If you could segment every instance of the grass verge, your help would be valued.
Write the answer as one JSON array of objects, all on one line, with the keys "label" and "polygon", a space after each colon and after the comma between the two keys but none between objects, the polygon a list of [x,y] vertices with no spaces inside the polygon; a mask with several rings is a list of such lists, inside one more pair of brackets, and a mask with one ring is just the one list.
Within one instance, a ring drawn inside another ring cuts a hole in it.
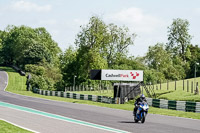
[{"label": "grass verge", "polygon": [[[134,106],[132,101],[131,103],[131,101],[125,104],[108,104],[95,102],[83,100],[79,100],[75,99],[66,98],[51,96],[47,96],[31,93],[33,92],[27,91],[26,92],[26,87],[25,82],[26,84],[26,78],[20,75],[9,68],[4,67],[0,67],[0,69],[6,70],[9,76],[9,80],[8,85],[6,90],[10,92],[12,92],[18,94],[35,97],[47,99],[52,100],[68,102],[75,103],[92,105],[104,107],[108,107],[110,108],[127,110],[132,111]],[[149,113],[156,114],[167,115],[172,116],[183,117],[187,118],[200,119],[200,113],[196,113],[179,111],[163,109],[151,107],[150,106]],[[19,80],[16,80],[17,79]],[[17,83],[18,82],[20,83]]]},{"label": "grass verge", "polygon": [[29,131],[26,130],[13,125],[2,120],[0,120],[0,132],[5,133],[31,133],[33,132]]}]

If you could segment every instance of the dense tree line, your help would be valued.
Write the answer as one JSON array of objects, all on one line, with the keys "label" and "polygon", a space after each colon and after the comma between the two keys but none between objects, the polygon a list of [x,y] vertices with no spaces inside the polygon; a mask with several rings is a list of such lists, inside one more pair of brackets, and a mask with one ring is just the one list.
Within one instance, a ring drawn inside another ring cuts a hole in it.
[{"label": "dense tree line", "polygon": [[[114,24],[107,24],[100,18],[96,16],[90,17],[89,24],[80,27],[81,29],[77,35],[75,41],[76,48],[71,46],[62,52],[55,41],[52,38],[45,28],[33,28],[25,26],[8,26],[4,31],[0,31],[0,64],[5,65],[16,65],[27,72],[32,74],[31,83],[32,87],[51,90],[57,89],[58,90],[63,90],[65,86],[69,86],[73,85],[74,76],[76,76],[76,84],[96,84],[97,81],[92,81],[89,74],[91,69],[113,69],[136,70],[144,70],[144,81],[147,83],[155,83],[161,80],[176,80],[193,77],[194,75],[195,64],[200,62],[200,48],[196,45],[191,44],[192,37],[189,33],[189,21],[182,19],[174,19],[172,24],[168,28],[168,41],[166,44],[161,42],[154,45],[150,46],[145,56],[143,57],[133,57],[128,54],[130,45],[134,45],[134,41],[136,38],[136,34],[129,31],[128,27],[120,27]],[[198,76],[200,71],[196,71]]]},{"label": "dense tree line", "polygon": [[61,52],[61,51],[56,42],[52,40],[51,35],[47,32],[45,28],[38,28],[34,29],[26,26],[18,26],[20,27],[12,26],[8,26],[5,30],[0,32],[1,43],[0,56],[0,60],[1,64],[6,65],[15,65],[19,67],[23,70],[32,74],[32,80],[31,78],[32,87],[35,87],[43,89],[47,89],[51,90],[55,88],[56,84],[62,79],[62,75],[60,70],[59,67],[59,62],[60,62],[58,57]]}]

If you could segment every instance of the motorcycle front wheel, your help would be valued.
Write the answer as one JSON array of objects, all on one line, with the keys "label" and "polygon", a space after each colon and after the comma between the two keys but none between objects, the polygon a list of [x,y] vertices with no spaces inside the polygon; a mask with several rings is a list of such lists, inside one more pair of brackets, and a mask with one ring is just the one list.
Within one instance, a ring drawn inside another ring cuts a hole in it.
[{"label": "motorcycle front wheel", "polygon": [[145,121],[145,116],[143,116],[141,120],[141,123],[144,123]]}]

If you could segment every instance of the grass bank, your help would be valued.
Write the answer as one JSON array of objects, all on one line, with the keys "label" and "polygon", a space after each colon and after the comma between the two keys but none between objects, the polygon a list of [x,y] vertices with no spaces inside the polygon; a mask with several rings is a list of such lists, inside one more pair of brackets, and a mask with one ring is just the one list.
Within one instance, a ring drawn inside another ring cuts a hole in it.
[{"label": "grass bank", "polygon": [[[75,103],[92,105],[104,107],[108,107],[110,108],[127,110],[132,111],[134,106],[133,107],[133,102],[131,102],[131,101],[125,104],[119,104],[121,105],[115,104],[108,104],[95,102],[83,100],[72,99],[59,97],[51,96],[46,96],[32,93],[31,91],[26,91],[26,78],[23,76],[21,76],[10,68],[4,67],[0,67],[0,68],[8,72],[9,78],[8,86],[6,90],[7,91],[23,95],[35,97],[47,99],[52,100],[68,102]],[[183,117],[187,118],[200,119],[200,113],[196,113],[179,111],[163,109],[151,107],[150,106],[149,113],[156,114],[166,115],[173,116]],[[92,94],[92,91],[89,93]]]},{"label": "grass bank", "polygon": [[33,132],[29,131],[26,130],[13,125],[2,120],[0,120],[0,132],[3,133],[31,133]]},{"label": "grass bank", "polygon": [[[194,79],[192,78],[193,79],[189,79],[182,81],[184,80],[176,81],[176,83],[175,85],[175,81],[167,83],[159,84],[150,87],[155,89],[154,90],[154,91],[158,99],[174,100],[179,101],[189,101],[200,102],[200,95],[195,95],[194,92]],[[73,91],[74,93],[87,94],[103,96],[113,97],[113,90],[102,90],[100,91]],[[196,78],[195,81],[196,82],[200,83],[200,78]],[[143,88],[143,92],[146,96],[147,95],[144,89]],[[148,88],[151,86],[147,86]],[[176,88],[175,86],[176,84]]]}]

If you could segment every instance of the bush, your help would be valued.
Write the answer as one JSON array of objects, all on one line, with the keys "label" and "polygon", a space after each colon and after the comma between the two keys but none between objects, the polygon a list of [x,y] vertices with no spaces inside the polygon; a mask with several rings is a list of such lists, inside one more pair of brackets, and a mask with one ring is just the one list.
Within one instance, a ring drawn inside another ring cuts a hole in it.
[{"label": "bush", "polygon": [[38,75],[40,76],[38,76],[34,74],[32,74],[32,78],[30,79],[30,83],[32,87],[32,88],[36,88],[44,90],[53,90],[54,88],[54,82],[52,80],[45,77]]},{"label": "bush", "polygon": [[25,65],[25,71],[28,72],[32,73],[36,75],[40,75],[40,76],[44,75],[45,71],[45,68],[41,66],[34,65],[30,64],[26,64],[28,65]]}]

